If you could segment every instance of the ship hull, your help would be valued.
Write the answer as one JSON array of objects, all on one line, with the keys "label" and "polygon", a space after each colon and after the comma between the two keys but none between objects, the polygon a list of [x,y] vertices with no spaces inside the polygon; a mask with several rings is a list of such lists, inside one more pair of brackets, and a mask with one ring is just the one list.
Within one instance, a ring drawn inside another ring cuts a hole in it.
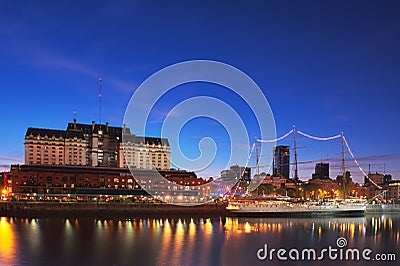
[{"label": "ship hull", "polygon": [[228,205],[227,209],[236,216],[257,217],[356,217],[365,216],[366,206],[363,204],[321,205],[308,205],[278,204],[234,204]]},{"label": "ship hull", "polygon": [[261,212],[257,212],[235,211],[231,211],[231,212],[234,216],[243,217],[251,217],[255,218],[262,217],[361,217],[365,216],[365,211],[361,210],[353,210],[351,211],[335,211],[313,212]]}]

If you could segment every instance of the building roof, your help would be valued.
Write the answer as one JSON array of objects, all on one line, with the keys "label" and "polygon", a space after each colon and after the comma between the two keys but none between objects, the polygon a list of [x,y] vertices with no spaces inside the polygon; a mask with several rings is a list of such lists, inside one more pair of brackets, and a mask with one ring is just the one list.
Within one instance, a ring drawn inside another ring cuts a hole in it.
[{"label": "building roof", "polygon": [[73,138],[84,139],[84,135],[83,135],[82,131],[76,130],[66,130],[68,131],[62,130],[47,129],[39,128],[30,128],[32,127],[28,128],[25,137],[32,135],[33,137],[39,136],[43,137],[48,136],[49,138],[53,137],[58,138]]},{"label": "building roof", "polygon": [[157,145],[161,144],[163,146],[169,146],[169,144],[168,139],[164,138],[150,137],[143,137],[137,136],[134,134],[124,134],[123,137],[123,141],[126,142],[139,143],[143,143],[151,145]]},{"label": "building roof", "polygon": [[84,139],[85,137],[82,131],[80,130],[67,130],[65,133],[65,137],[68,138],[72,138],[76,137],[80,139]]},{"label": "building roof", "polygon": [[196,173],[184,170],[168,169],[170,170],[139,169],[135,169],[131,171],[127,168],[100,167],[82,166],[58,165],[28,165],[24,164],[20,165],[11,165],[11,172],[49,172],[65,174],[84,174],[88,173],[95,174],[114,175],[123,176],[131,176],[132,174],[140,176],[151,176],[160,174],[167,178],[198,178]]},{"label": "building roof", "polygon": [[145,140],[146,144],[149,143],[149,145],[154,145],[152,144],[156,145],[160,144],[164,146],[169,146],[169,144],[168,139],[164,138],[149,137],[145,137]]},{"label": "building roof", "polygon": [[60,137],[64,138],[65,136],[65,130],[43,129],[45,128],[34,128],[30,127],[27,129],[26,136],[31,136],[29,135],[35,136],[39,136],[43,137],[47,136],[49,137],[53,137],[53,136],[58,138]]},{"label": "building roof", "polygon": [[75,128],[75,124],[73,123],[68,123],[67,129],[73,130],[81,130],[84,134],[88,134],[97,133],[101,130],[111,136],[121,138],[122,136],[122,132],[123,128],[121,127],[116,127],[110,126],[107,124],[95,124],[93,121],[93,124],[84,124],[76,123],[76,129]]},{"label": "building roof", "polygon": [[67,130],[59,130],[39,128],[35,128],[29,127],[26,133],[26,137],[31,135],[36,136],[44,136],[60,138],[73,138],[84,139],[86,135],[90,135],[96,133],[100,130],[107,134],[111,137],[115,137],[119,139],[119,141],[127,141],[135,143],[143,143],[151,145],[156,145],[169,146],[168,139],[164,138],[150,137],[143,137],[137,136],[131,133],[130,129],[126,127],[119,127],[109,126],[107,122],[107,124],[95,124],[94,122],[90,124],[68,123]]}]

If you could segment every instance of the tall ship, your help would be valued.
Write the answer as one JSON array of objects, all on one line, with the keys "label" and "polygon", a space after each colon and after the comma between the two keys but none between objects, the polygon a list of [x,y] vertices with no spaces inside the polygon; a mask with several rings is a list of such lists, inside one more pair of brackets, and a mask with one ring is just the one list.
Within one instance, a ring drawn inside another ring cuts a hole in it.
[{"label": "tall ship", "polygon": [[[294,175],[292,181],[298,190],[298,183],[302,183],[299,179],[298,168],[298,164],[307,162],[298,162],[297,157],[297,133],[308,138],[320,141],[329,141],[341,138],[341,163],[343,198],[337,198],[337,195],[328,198],[324,196],[318,197],[318,199],[311,199],[304,197],[298,197],[297,200],[288,197],[275,195],[266,197],[256,198],[247,197],[251,194],[249,188],[245,193],[246,197],[235,198],[239,183],[243,180],[241,175],[238,180],[229,193],[231,197],[226,208],[235,215],[242,216],[264,217],[283,216],[289,217],[298,216],[306,217],[343,216],[349,217],[364,216],[366,212],[368,201],[358,198],[347,198],[346,185],[347,181],[345,159],[345,146],[351,155],[364,177],[368,179],[373,185],[382,191],[382,187],[369,178],[358,163],[351,151],[343,132],[339,134],[329,137],[319,137],[313,136],[298,130],[293,125],[293,129],[281,137],[270,140],[265,140],[257,139],[250,152],[246,165],[248,165],[254,148],[256,152],[255,161],[257,172],[255,176],[260,177],[260,170],[258,148],[258,143],[266,142],[267,143],[276,142],[285,138],[293,133],[293,149],[288,146],[279,146],[280,149],[275,149],[273,159],[274,175],[282,176],[289,180],[290,165],[294,164]],[[294,162],[291,163],[289,157],[289,150],[294,150]],[[329,173],[322,177],[329,179]],[[320,175],[323,171],[321,166]],[[372,207],[367,208],[372,210]]]},{"label": "tall ship", "polygon": [[312,201],[298,202],[292,201],[288,198],[277,198],[269,199],[247,199],[230,201],[228,204],[227,209],[234,214],[239,216],[260,217],[280,217],[284,216],[291,217],[321,217],[332,216],[336,217],[340,216],[353,217],[365,216],[366,206],[366,202],[347,200],[321,201],[322,202]]}]

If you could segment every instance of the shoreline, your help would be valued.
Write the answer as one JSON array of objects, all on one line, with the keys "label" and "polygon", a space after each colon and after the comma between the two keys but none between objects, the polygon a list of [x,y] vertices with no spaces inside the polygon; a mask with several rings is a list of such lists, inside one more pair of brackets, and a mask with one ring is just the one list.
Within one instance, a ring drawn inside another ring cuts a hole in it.
[{"label": "shoreline", "polygon": [[[236,217],[241,216],[226,210],[227,203],[223,202],[216,203],[210,203],[193,206],[182,206],[163,203],[135,203],[75,202],[46,202],[38,201],[34,202],[28,201],[19,201],[17,202],[0,202],[0,217],[35,218],[48,218],[52,217],[59,218],[79,218],[114,219],[152,218],[185,218],[190,217],[199,218],[222,217]],[[400,205],[381,205],[377,204],[367,208],[366,215],[371,214],[400,214]]]},{"label": "shoreline", "polygon": [[143,218],[158,218],[181,217],[204,217],[233,216],[226,208],[227,203],[210,204],[206,204],[194,206],[181,206],[168,204],[142,203],[108,203],[68,202],[0,202],[0,216],[5,217],[24,217],[33,218],[56,217],[63,217],[67,218],[74,217],[90,217],[100,219],[116,219]]}]

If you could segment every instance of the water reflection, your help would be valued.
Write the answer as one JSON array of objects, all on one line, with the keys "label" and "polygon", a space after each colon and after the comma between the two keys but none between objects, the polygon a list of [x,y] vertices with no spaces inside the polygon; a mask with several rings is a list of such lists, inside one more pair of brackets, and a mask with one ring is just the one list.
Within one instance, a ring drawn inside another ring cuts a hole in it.
[{"label": "water reflection", "polygon": [[40,265],[47,264],[70,265],[76,264],[105,265],[113,264],[124,265],[138,264],[143,265],[185,265],[258,264],[255,252],[266,243],[277,248],[282,247],[322,247],[334,243],[339,236],[346,237],[351,247],[373,247],[379,250],[395,251],[394,247],[400,243],[400,215],[383,215],[358,218],[320,218],[316,219],[290,218],[237,218],[231,217],[201,218],[147,219],[115,220],[71,219],[32,219],[0,218],[0,265]]},{"label": "water reflection", "polygon": [[0,253],[1,257],[0,258],[0,262],[4,261],[5,265],[11,265],[16,264],[16,258],[15,254],[16,250],[16,242],[14,234],[15,234],[14,229],[10,224],[9,219],[1,216],[0,221]]},{"label": "water reflection", "polygon": [[310,232],[311,235],[321,236],[325,232],[329,231],[336,232],[342,235],[347,235],[351,238],[354,238],[355,234],[359,234],[364,235],[367,227],[367,220],[364,216],[363,218],[314,218],[312,219],[292,218],[228,218],[224,229],[232,235],[246,233],[276,233],[278,234],[285,230],[301,230],[306,232]]}]

